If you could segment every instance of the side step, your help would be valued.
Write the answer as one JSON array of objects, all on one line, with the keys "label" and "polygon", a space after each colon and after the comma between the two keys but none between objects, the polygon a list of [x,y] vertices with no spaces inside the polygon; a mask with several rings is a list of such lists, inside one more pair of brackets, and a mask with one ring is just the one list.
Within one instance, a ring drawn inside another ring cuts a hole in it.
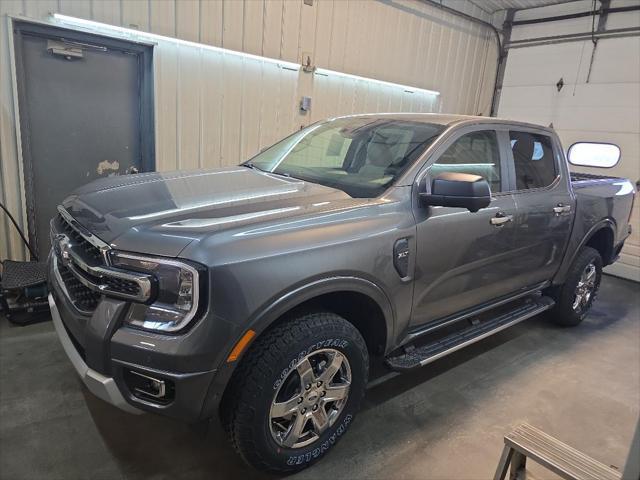
[{"label": "side step", "polygon": [[408,371],[425,365],[507,328],[550,309],[556,303],[549,297],[543,296],[539,297],[529,297],[521,301],[517,302],[516,306],[509,310],[475,324],[427,344],[411,349],[400,355],[387,357],[385,362],[390,369],[396,371]]}]

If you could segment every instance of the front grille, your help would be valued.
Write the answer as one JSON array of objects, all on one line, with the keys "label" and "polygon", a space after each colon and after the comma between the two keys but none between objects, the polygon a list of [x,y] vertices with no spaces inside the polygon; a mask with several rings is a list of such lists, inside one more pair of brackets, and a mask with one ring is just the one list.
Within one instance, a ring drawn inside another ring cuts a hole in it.
[{"label": "front grille", "polygon": [[99,248],[89,242],[58,213],[56,220],[56,225],[57,233],[63,233],[67,235],[73,244],[82,254],[83,258],[91,264],[100,264],[104,263],[102,254]]},{"label": "front grille", "polygon": [[[56,242],[54,242],[54,252],[57,258],[57,268],[67,293],[69,299],[76,308],[82,312],[86,313],[90,313],[94,311],[100,301],[101,293],[95,291],[85,286],[70,269],[64,266],[62,260],[60,251]],[[85,262],[92,265],[105,264],[100,249],[89,242],[58,213],[54,220],[54,234],[64,233],[69,238],[75,249]]]},{"label": "front grille", "polygon": [[119,292],[131,295],[137,295],[140,293],[140,289],[139,285],[135,282],[129,280],[113,277],[104,277],[102,280],[103,283],[109,286],[110,289]]},{"label": "front grille", "polygon": [[86,312],[92,312],[97,307],[101,294],[88,288],[81,283],[72,272],[59,261],[58,260],[57,266],[60,276],[63,282],[70,300],[77,309]]},{"label": "front grille", "polygon": [[[85,313],[91,313],[97,306],[103,294],[129,300],[145,301],[149,299],[151,284],[150,275],[116,269],[108,265],[103,254],[103,249],[88,240],[91,236],[89,232],[83,233],[84,228],[72,219],[68,221],[66,215],[58,214],[52,223],[52,238],[57,267],[60,279],[67,291],[67,295],[76,308]],[[103,244],[96,238],[98,245]],[[109,248],[105,243],[103,248]]]}]

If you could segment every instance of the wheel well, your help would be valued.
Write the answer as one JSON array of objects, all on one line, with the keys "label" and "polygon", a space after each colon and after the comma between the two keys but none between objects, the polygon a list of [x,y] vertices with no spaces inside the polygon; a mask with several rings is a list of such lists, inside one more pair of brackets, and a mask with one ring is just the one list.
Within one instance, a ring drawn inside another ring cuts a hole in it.
[{"label": "wheel well", "polygon": [[269,328],[278,323],[301,313],[316,310],[329,311],[341,316],[355,326],[363,337],[367,346],[370,356],[383,355],[387,338],[387,329],[384,314],[378,303],[365,294],[351,291],[341,291],[323,294],[308,300],[298,305],[282,316]]},{"label": "wheel well", "polygon": [[613,254],[613,234],[610,228],[604,227],[599,230],[592,235],[584,245],[596,249],[601,255],[604,265],[607,265],[611,262]]}]

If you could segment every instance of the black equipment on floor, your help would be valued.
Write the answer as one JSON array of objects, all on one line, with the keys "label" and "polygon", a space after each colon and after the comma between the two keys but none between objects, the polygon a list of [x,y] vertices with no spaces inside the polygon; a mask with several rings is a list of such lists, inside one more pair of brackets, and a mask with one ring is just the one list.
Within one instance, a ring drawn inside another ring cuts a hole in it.
[{"label": "black equipment on floor", "polygon": [[17,230],[30,253],[33,261],[19,261],[5,260],[0,262],[1,267],[0,274],[0,311],[14,324],[25,325],[49,319],[49,313],[47,281],[47,263],[37,261],[37,257],[14,218],[8,211],[5,206],[0,203],[0,207],[7,215]]},{"label": "black equipment on floor", "polygon": [[25,262],[6,260],[2,262],[2,273],[0,277],[0,309],[11,322],[22,325],[30,324],[47,319],[49,317],[39,314],[49,314],[49,308],[47,296],[48,292],[46,283],[47,273],[47,263],[35,262]]}]

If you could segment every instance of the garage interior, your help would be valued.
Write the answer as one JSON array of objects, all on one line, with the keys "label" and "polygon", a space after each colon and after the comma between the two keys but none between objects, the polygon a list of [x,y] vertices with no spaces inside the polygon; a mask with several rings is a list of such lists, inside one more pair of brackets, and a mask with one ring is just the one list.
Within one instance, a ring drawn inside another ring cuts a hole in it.
[{"label": "garage interior", "polygon": [[[0,1],[0,201],[16,222],[0,211],[0,260],[45,260],[50,248],[48,226],[57,204],[76,186],[107,175],[234,166],[288,135],[319,120],[340,115],[383,112],[445,113],[499,117],[554,127],[565,148],[582,141],[616,144],[622,157],[612,168],[570,165],[574,172],[628,178],[635,184],[640,181],[640,2],[634,0],[4,0]],[[633,230],[615,264],[606,267],[599,296],[589,316],[578,329],[558,328],[541,315],[411,373],[398,376],[374,373],[359,417],[338,447],[325,459],[294,478],[492,479],[508,433],[524,421],[620,472],[640,448],[633,440],[640,413],[640,205],[636,200],[630,221]],[[58,340],[46,308],[21,314],[28,324],[20,327],[0,316],[0,475],[4,478],[276,478],[251,470],[232,451],[219,424],[192,426],[154,415],[131,416],[94,397],[78,379]],[[531,478],[559,478],[532,461],[526,465]]]}]

